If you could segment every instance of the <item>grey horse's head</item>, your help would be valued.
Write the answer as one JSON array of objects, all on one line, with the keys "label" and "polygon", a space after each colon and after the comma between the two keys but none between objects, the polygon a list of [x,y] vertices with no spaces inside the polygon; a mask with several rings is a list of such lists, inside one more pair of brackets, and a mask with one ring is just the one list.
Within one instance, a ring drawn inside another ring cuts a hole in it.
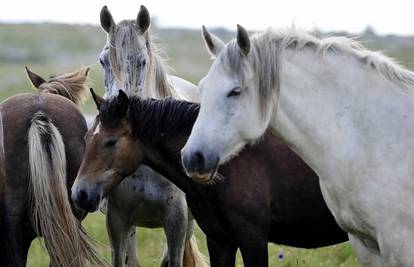
[{"label": "grey horse's head", "polygon": [[105,5],[100,12],[100,20],[102,28],[107,34],[107,42],[99,56],[99,60],[104,70],[105,93],[108,96],[116,95],[119,89],[125,90],[128,95],[140,95],[146,78],[149,67],[149,63],[151,51],[149,44],[150,43],[148,31],[150,24],[150,15],[146,7],[141,6],[136,19],[132,20],[123,20],[118,23],[115,22],[111,14]]}]

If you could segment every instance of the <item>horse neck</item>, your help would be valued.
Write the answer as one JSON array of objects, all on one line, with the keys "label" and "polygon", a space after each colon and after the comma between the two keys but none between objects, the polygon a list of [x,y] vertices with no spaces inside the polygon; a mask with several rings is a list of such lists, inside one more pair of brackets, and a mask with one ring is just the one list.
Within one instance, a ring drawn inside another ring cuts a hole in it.
[{"label": "horse neck", "polygon": [[[410,136],[408,132],[411,127],[401,127],[400,123],[407,123],[413,125],[414,121],[412,118],[401,120],[413,113],[414,94],[407,89],[402,89],[394,83],[385,78],[372,68],[363,64],[349,54],[336,54],[316,55],[314,51],[304,49],[304,51],[286,51],[282,60],[280,78],[280,95],[278,101],[278,107],[271,120],[271,128],[280,134],[292,147],[319,175],[328,170],[336,171],[359,157],[359,164],[380,164],[385,150],[391,153],[396,152],[401,145],[397,141],[401,141],[400,136]],[[396,149],[390,151],[389,146]]]}]

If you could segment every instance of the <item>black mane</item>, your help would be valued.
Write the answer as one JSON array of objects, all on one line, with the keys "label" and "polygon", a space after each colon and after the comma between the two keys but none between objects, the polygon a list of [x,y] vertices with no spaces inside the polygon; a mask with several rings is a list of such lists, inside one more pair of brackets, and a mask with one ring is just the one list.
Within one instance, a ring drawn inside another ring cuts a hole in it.
[{"label": "black mane", "polygon": [[[128,102],[128,109],[126,114],[126,118],[133,131],[134,136],[144,141],[153,142],[168,137],[177,136],[182,134],[189,135],[199,112],[199,104],[168,98],[162,100],[150,99],[142,99],[138,97],[129,97]],[[101,105],[99,114],[101,123],[105,127],[113,127],[118,126],[124,116],[123,108],[118,101],[118,97],[113,97],[106,101]]]}]

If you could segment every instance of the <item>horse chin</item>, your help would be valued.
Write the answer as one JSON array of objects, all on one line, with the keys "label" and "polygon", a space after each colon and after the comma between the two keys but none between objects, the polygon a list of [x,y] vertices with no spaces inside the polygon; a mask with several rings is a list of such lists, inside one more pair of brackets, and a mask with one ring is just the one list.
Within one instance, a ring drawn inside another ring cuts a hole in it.
[{"label": "horse chin", "polygon": [[188,176],[193,180],[198,183],[205,184],[210,184],[215,182],[217,176],[217,172],[218,166],[211,172],[202,174],[198,172],[195,172],[187,173],[187,177]]}]

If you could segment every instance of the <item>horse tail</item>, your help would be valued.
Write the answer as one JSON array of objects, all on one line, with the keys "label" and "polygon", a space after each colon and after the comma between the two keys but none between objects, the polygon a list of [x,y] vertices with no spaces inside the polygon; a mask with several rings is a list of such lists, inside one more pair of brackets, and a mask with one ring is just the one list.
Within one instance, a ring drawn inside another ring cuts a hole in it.
[{"label": "horse tail", "polygon": [[29,161],[31,180],[30,204],[32,215],[32,221],[35,230],[39,236],[43,236],[46,248],[51,258],[51,262],[53,266],[86,266],[88,260],[95,265],[102,266],[102,261],[91,245],[91,241],[82,227],[80,222],[76,219],[72,212],[66,185],[66,160],[65,147],[62,136],[57,128],[52,122],[42,111],[36,113],[32,119],[28,134],[28,139]]},{"label": "horse tail", "polygon": [[206,258],[198,249],[196,237],[193,235],[190,240],[187,241],[185,245],[183,261],[183,267],[204,267],[208,266]]}]

